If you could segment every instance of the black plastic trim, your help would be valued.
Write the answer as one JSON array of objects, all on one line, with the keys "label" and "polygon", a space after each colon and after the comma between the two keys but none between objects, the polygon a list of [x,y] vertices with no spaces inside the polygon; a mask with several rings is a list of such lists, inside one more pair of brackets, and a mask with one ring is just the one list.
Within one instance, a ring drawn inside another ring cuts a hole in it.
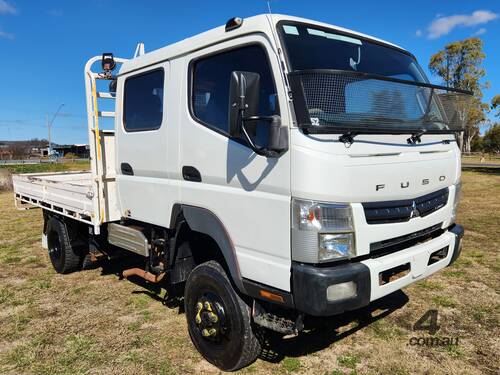
[{"label": "black plastic trim", "polygon": [[[293,297],[291,293],[275,288],[253,281],[243,278],[242,281],[248,296],[261,300],[277,304],[277,305],[284,306],[291,308],[295,308]],[[282,297],[284,302],[282,303],[276,301],[263,298],[260,294],[260,290],[265,290]]]},{"label": "black plastic trim", "polygon": [[242,282],[242,276],[238,264],[235,250],[229,235],[220,219],[213,213],[207,209],[194,206],[182,205],[182,213],[190,229],[210,236],[217,244],[223,255],[229,269],[233,281],[240,291],[245,293],[245,289]]},{"label": "black plastic trim", "polygon": [[126,162],[122,163],[121,164],[120,166],[122,174],[125,175],[133,176],[134,174],[134,172],[132,166],[128,163],[124,163]]},{"label": "black plastic trim", "polygon": [[453,264],[461,254],[461,241],[463,237],[464,233],[464,227],[458,224],[454,224],[453,226],[449,228],[449,231],[455,235],[455,243],[452,256],[449,264],[447,265],[449,266]]},{"label": "black plastic trim", "polygon": [[[406,222],[412,219],[412,206],[415,202],[415,207],[419,213],[419,217],[424,217],[445,207],[449,199],[449,188],[448,187],[411,199],[398,200],[375,202],[366,202],[362,203],[365,215],[366,222],[371,225],[383,224],[388,223]],[[431,206],[427,203],[437,201],[437,205]]]},{"label": "black plastic trim", "polygon": [[182,169],[182,175],[184,180],[192,182],[202,182],[202,178],[200,173],[199,170],[192,166],[183,166]]},{"label": "black plastic trim", "polygon": [[443,223],[439,223],[430,227],[404,235],[376,242],[370,244],[370,258],[373,258],[382,256],[405,249],[419,243],[424,242],[437,237],[441,235],[444,231],[441,227]]},{"label": "black plastic trim", "polygon": [[[299,263],[292,263],[292,290],[296,309],[307,314],[315,316],[329,316],[338,314],[365,306],[370,303],[371,283],[369,267],[361,263],[351,263],[325,268],[319,268],[311,265]],[[354,297],[332,302],[327,300],[327,295],[326,293],[328,286],[349,281],[354,281],[357,285],[357,295]]]}]

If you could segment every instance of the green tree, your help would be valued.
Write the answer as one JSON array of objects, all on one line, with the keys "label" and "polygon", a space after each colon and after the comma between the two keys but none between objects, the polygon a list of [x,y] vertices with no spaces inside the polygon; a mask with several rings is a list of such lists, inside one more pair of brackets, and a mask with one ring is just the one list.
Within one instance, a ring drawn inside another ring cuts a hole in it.
[{"label": "green tree", "polygon": [[497,109],[498,111],[495,116],[500,117],[500,94],[493,96],[491,103],[491,109],[493,110]]},{"label": "green tree", "polygon": [[483,138],[483,146],[484,150],[488,152],[492,152],[496,153],[500,152],[500,124],[497,123],[486,132]]},{"label": "green tree", "polygon": [[471,143],[471,152],[482,152],[484,148],[483,140],[483,136],[482,138],[479,134],[475,137],[474,137]]},{"label": "green tree", "polygon": [[474,93],[474,100],[468,111],[467,120],[462,138],[461,147],[463,151],[470,152],[472,140],[479,134],[479,124],[485,120],[485,110],[489,107],[482,102],[482,89],[488,86],[488,83],[483,84],[479,81],[486,75],[485,69],[481,66],[485,56],[483,49],[483,43],[481,39],[477,38],[470,38],[463,40],[450,43],[445,46],[444,49],[431,56],[429,67],[431,73],[440,77],[447,86],[460,89],[469,90]]}]

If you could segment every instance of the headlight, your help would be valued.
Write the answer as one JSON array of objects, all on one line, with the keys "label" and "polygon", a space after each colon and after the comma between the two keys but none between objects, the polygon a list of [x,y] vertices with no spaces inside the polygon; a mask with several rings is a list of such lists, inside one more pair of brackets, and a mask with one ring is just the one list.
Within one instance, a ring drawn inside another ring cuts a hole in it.
[{"label": "headlight", "polygon": [[321,203],[312,201],[292,199],[292,260],[310,263],[316,263],[348,258],[355,256],[354,229],[351,206],[346,204],[326,203]]},{"label": "headlight", "polygon": [[341,258],[348,258],[354,256],[354,238],[353,233],[333,234],[319,233],[319,260],[324,261],[333,260]]},{"label": "headlight", "polygon": [[455,223],[459,204],[461,197],[461,187],[462,185],[460,180],[459,182],[454,185],[455,191],[453,204],[452,211],[451,219],[450,223]]}]

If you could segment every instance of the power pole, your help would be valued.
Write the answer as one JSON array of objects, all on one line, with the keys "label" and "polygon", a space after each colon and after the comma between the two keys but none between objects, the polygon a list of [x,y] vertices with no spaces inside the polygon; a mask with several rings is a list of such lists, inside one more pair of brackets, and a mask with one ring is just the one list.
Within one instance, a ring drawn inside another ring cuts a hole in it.
[{"label": "power pole", "polygon": [[56,117],[61,109],[64,105],[65,104],[61,104],[58,108],[51,120],[49,122],[49,116],[47,113],[46,117],[48,132],[48,144],[49,154],[48,156],[50,157],[52,153],[51,136],[51,127]]},{"label": "power pole", "polygon": [[50,157],[52,149],[51,146],[51,124],[49,121],[49,116],[50,115],[46,114],[46,119],[48,131],[48,156]]}]

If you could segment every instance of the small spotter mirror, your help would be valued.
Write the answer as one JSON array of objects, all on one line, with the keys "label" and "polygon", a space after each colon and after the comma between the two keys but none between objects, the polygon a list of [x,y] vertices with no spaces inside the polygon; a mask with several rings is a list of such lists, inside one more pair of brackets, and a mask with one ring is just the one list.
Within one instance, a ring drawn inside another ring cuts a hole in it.
[{"label": "small spotter mirror", "polygon": [[116,62],[115,64],[114,58],[112,53],[103,53],[101,63],[102,65],[102,69],[106,72],[111,72],[116,66]]}]

